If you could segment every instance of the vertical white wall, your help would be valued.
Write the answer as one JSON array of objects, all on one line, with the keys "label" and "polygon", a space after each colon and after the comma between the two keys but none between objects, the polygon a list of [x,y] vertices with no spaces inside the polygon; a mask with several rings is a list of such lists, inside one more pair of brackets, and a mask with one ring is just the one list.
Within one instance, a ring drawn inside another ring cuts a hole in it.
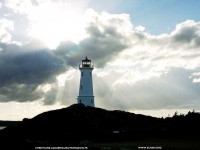
[{"label": "vertical white wall", "polygon": [[94,103],[93,87],[92,76],[92,72],[93,68],[91,67],[81,67],[79,68],[80,70],[80,82],[79,91],[79,95],[77,99],[78,103],[81,103],[85,105],[86,106],[90,106],[94,107],[95,106]]}]

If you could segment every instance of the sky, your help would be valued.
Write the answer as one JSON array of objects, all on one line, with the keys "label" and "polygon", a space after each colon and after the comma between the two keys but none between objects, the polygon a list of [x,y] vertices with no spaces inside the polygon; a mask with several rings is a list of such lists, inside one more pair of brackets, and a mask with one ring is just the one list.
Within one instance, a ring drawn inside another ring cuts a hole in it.
[{"label": "sky", "polygon": [[66,107],[76,103],[78,92],[80,77],[79,65],[86,56],[92,60],[95,68],[93,71],[93,83],[96,107],[104,108],[110,110],[121,110],[159,117],[173,116],[176,110],[179,113],[186,113],[193,110],[199,111],[200,105],[200,17],[199,13],[200,1],[194,0],[116,0],[43,0],[0,0],[0,120],[21,120],[24,118],[31,118],[42,112]]}]

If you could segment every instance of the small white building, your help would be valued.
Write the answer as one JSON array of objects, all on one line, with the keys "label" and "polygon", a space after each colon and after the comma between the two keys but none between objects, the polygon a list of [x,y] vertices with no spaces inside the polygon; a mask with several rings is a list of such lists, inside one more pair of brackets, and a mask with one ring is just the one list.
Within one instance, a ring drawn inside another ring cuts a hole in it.
[{"label": "small white building", "polygon": [[80,81],[79,92],[79,96],[77,98],[77,102],[80,103],[85,104],[83,105],[88,106],[95,107],[94,100],[93,89],[92,74],[93,66],[91,62],[91,60],[90,60],[86,57],[83,61],[82,59],[82,64],[79,65],[79,69],[81,73]]}]

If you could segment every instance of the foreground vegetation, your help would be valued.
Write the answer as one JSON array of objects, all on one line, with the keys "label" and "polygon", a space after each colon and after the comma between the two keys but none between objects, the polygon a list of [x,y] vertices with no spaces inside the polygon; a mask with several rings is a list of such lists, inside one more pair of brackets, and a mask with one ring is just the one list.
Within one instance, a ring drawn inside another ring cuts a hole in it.
[{"label": "foreground vegetation", "polygon": [[57,146],[61,147],[70,146],[85,146],[91,149],[165,149],[171,149],[175,150],[184,149],[194,149],[192,150],[200,149],[200,114],[193,111],[185,115],[180,115],[176,112],[173,117],[161,118],[157,118],[149,116],[135,114],[123,111],[116,110],[114,111],[110,111],[98,108],[88,107],[80,104],[76,104],[67,108],[46,112],[39,115],[31,119],[25,119],[16,126],[9,127],[0,131],[0,140],[3,144],[0,146],[10,149],[35,149],[35,147],[44,147]]}]

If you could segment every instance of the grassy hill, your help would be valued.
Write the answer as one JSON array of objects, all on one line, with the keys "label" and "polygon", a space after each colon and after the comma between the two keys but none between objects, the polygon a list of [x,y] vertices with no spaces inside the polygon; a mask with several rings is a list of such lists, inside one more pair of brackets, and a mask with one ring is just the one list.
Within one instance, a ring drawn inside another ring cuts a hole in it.
[{"label": "grassy hill", "polygon": [[99,108],[87,107],[81,104],[74,104],[67,108],[42,113],[31,119],[25,119],[16,126],[6,128],[0,131],[0,141],[3,143],[0,146],[7,148],[18,149],[35,149],[35,147],[46,147],[57,146],[61,147],[70,146],[87,146],[91,149],[102,149],[107,147],[109,149],[137,149],[150,147],[166,149],[192,149],[200,149],[200,113],[191,112],[186,115],[175,115],[170,118],[158,118],[121,111],[117,110],[111,111]]}]

